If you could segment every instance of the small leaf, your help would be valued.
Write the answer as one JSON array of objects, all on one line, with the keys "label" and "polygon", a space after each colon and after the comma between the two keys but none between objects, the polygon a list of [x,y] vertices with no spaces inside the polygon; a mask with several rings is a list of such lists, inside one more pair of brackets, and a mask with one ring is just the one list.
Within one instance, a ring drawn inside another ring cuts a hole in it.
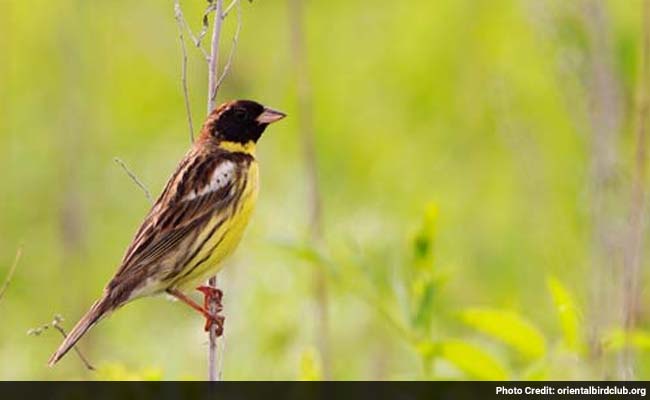
[{"label": "small leaf", "polygon": [[459,340],[448,340],[440,343],[440,356],[447,361],[453,364],[471,378],[486,380],[508,380],[508,375],[502,364],[491,355],[479,347]]},{"label": "small leaf", "polygon": [[558,313],[563,333],[563,339],[568,349],[581,355],[584,351],[585,347],[580,330],[580,319],[578,309],[572,295],[560,281],[554,277],[549,277],[547,281],[547,285],[555,306]]},{"label": "small leaf", "polygon": [[546,344],[544,338],[538,329],[522,316],[512,311],[476,308],[465,310],[461,315],[461,319],[467,324],[475,329],[500,341],[510,346],[524,356],[531,359],[542,357],[546,351]]}]

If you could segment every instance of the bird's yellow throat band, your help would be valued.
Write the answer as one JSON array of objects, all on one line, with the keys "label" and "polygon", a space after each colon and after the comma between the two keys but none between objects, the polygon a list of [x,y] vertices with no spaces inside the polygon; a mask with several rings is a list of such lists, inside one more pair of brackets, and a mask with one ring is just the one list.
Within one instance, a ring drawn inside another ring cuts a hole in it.
[{"label": "bird's yellow throat band", "polygon": [[239,142],[227,141],[222,141],[217,145],[223,149],[232,152],[241,152],[253,155],[255,155],[256,145],[253,141],[249,141],[244,144]]}]

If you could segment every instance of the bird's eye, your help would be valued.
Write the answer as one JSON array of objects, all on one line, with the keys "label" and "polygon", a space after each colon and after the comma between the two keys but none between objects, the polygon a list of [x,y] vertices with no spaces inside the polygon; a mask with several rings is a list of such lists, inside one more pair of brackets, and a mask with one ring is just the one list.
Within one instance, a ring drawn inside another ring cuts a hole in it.
[{"label": "bird's eye", "polygon": [[247,120],[247,113],[245,110],[241,109],[236,109],[234,112],[234,116],[238,121],[242,121],[242,122]]}]

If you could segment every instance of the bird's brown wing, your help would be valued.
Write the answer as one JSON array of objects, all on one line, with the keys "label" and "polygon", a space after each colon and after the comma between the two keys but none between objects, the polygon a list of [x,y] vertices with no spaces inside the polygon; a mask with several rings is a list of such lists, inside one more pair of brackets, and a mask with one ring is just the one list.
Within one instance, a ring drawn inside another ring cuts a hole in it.
[{"label": "bird's brown wing", "polygon": [[251,160],[229,152],[220,152],[216,154],[199,154],[190,152],[180,164],[137,232],[123,259],[121,266],[106,289],[116,306],[127,301],[135,291],[149,285],[153,285],[182,270],[195,251],[197,236],[215,215],[223,214],[227,219],[227,208],[236,203],[245,184],[246,169]]}]

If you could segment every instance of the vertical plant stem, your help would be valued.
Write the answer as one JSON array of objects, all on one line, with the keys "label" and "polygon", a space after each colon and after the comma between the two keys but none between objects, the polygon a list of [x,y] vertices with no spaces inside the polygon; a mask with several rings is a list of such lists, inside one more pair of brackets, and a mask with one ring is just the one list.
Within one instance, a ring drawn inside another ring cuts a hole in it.
[{"label": "vertical plant stem", "polygon": [[223,0],[216,0],[216,5],[211,43],[208,73],[208,91],[207,112],[209,115],[216,106],[216,98],[218,86],[217,85],[219,75],[218,72],[219,52],[219,48],[222,24],[223,22]]},{"label": "vertical plant stem", "polygon": [[584,19],[589,42],[588,53],[588,87],[587,96],[589,104],[589,173],[588,178],[590,210],[592,224],[591,237],[591,294],[589,310],[589,339],[590,359],[601,377],[613,376],[615,365],[603,353],[601,340],[604,329],[616,323],[621,305],[612,300],[617,298],[617,285],[611,283],[620,281],[621,275],[616,261],[621,255],[621,246],[624,241],[620,223],[622,216],[618,210],[621,199],[620,186],[618,182],[619,171],[618,162],[618,139],[620,132],[623,105],[620,96],[621,84],[616,74],[612,57],[613,49],[607,11],[602,1],[586,0],[583,7]]},{"label": "vertical plant stem", "polygon": [[[639,310],[640,286],[640,267],[643,257],[643,248],[646,213],[647,183],[648,117],[650,102],[648,95],[650,79],[650,0],[645,0],[643,4],[643,13],[642,36],[640,54],[640,72],[636,103],[636,160],[634,173],[627,239],[624,257],[623,304],[623,322],[625,330],[628,333],[636,327],[636,320]],[[622,379],[633,379],[634,355],[629,345],[624,350],[621,375]]]},{"label": "vertical plant stem", "polygon": [[[315,136],[312,111],[312,97],[311,84],[308,72],[307,57],[304,41],[303,16],[303,0],[288,0],[292,56],[296,70],[296,75],[298,110],[297,117],[301,134],[302,150],[308,188],[309,226],[310,238],[316,246],[322,241],[322,204],[319,186],[315,145]],[[322,370],[325,379],[330,379],[328,304],[327,283],[325,273],[322,268],[314,268],[313,286],[316,303],[316,327],[317,343],[322,361]]]},{"label": "vertical plant stem", "polygon": [[[219,74],[218,75],[219,44],[223,19],[223,0],[216,0],[216,10],[215,10],[208,71],[208,85],[207,108],[207,112],[209,115],[216,106],[217,85]],[[217,359],[218,348],[217,325],[212,323],[209,330],[208,367],[208,377],[209,381],[216,381],[220,379],[220,364]],[[209,305],[209,310],[211,314],[217,313],[217,303],[214,298]],[[217,277],[214,276],[208,279],[208,285],[214,288],[217,288]]]},{"label": "vertical plant stem", "polygon": [[[209,335],[208,356],[208,381],[219,381],[221,376],[220,369],[220,364],[217,359],[218,351],[218,347],[217,324],[212,323],[209,330],[208,337]],[[212,276],[208,281],[208,286],[215,288],[217,287],[217,276]],[[217,306],[214,300],[209,303],[209,310],[211,314],[215,314],[217,311]]]}]

